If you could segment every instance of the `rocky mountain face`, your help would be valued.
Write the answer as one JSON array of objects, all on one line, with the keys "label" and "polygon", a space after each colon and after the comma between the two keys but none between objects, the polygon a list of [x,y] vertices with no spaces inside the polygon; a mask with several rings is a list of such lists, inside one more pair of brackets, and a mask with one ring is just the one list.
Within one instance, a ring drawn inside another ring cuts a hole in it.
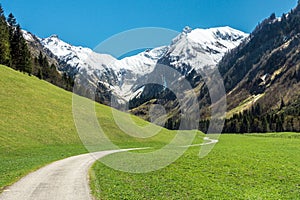
[{"label": "rocky mountain face", "polygon": [[[74,78],[78,73],[85,76],[79,80],[82,82],[76,84],[82,85],[82,88],[89,88],[89,89],[97,92],[96,100],[107,105],[111,105],[111,101],[112,95],[118,102],[116,103],[123,104],[135,93],[131,90],[137,79],[152,71],[157,61],[166,51],[168,47],[160,47],[137,54],[137,55],[118,60],[110,55],[97,53],[88,48],[76,47],[66,43],[59,39],[58,36],[55,35],[48,38],[39,40],[46,51],[52,53],[59,64],[58,71],[66,72]],[[82,90],[80,94],[86,96],[87,91]]]},{"label": "rocky mountain face", "polygon": [[[300,131],[300,86],[299,82],[300,78],[300,8],[299,4],[295,9],[279,18],[273,14],[256,27],[249,37],[245,40],[237,47],[225,54],[217,66],[224,82],[228,105],[227,110],[227,119],[225,123],[224,132],[234,133],[280,131]],[[167,127],[176,129],[180,119],[180,109],[176,98],[166,101],[166,96],[165,92],[158,92],[137,108],[132,109],[133,113],[141,116],[147,119],[147,114],[151,104],[163,104],[168,110],[170,122],[166,124]],[[211,105],[210,98],[210,92],[207,87],[208,80],[203,80],[207,77],[196,75],[189,79],[194,81],[194,91],[197,93],[201,112],[200,130],[207,130],[209,123]],[[212,69],[208,77],[213,77],[216,75]]]},{"label": "rocky mountain face", "polygon": [[[218,63],[226,53],[236,47],[248,37],[249,35],[229,27],[224,27],[205,29],[195,29],[193,30],[188,27],[186,27],[181,34],[174,38],[169,47],[167,52],[157,61],[157,65],[152,72],[150,77],[155,77],[163,75],[160,70],[161,66],[166,66],[177,72],[183,77],[179,77],[188,80],[192,88],[196,87],[200,80],[199,74],[206,73],[215,69]],[[172,81],[179,81],[177,80],[169,80],[169,84],[165,76],[161,78],[166,82],[159,85],[154,85],[150,84],[145,86],[142,93],[138,96],[136,96],[130,100],[129,105],[130,108],[135,108],[152,99],[160,98],[161,94],[168,100],[169,100],[175,97],[170,92],[168,95],[162,86],[166,83],[165,87],[172,85]],[[148,77],[142,77],[149,82],[151,82]]]},{"label": "rocky mountain face", "polygon": [[51,83],[57,86],[70,91],[73,89],[73,78],[66,73],[68,72],[60,71],[58,69],[59,63],[55,56],[52,52],[45,48],[41,42],[41,39],[33,34],[27,31],[22,30],[23,37],[26,41],[27,43],[27,47],[29,48],[31,56],[30,61],[31,59],[31,74],[41,79]]},{"label": "rocky mountain face", "polygon": [[[300,130],[299,108],[300,96],[300,86],[299,82],[300,78],[300,5],[299,5],[289,13],[285,14],[278,18],[273,14],[259,25],[258,25],[249,38],[249,42],[243,44],[223,58],[219,64],[219,68],[224,78],[224,81],[227,92],[228,110],[228,118],[233,117],[229,121],[236,123],[233,115],[239,112],[245,112],[259,104],[260,110],[256,117],[256,127],[262,127],[261,122],[266,121],[268,122],[264,131],[284,131],[282,130],[291,131]],[[272,117],[277,116],[278,120],[264,119]],[[261,129],[249,131],[262,131]]]},{"label": "rocky mountain face", "polygon": [[299,58],[300,14],[300,5],[290,13],[279,18],[272,16],[262,22],[254,31],[249,38],[249,42],[245,43],[225,56],[219,64],[220,71],[223,76],[226,89],[228,93],[229,105],[229,109],[235,108],[243,101],[249,98],[262,103],[266,105],[266,110],[277,108],[282,99],[287,103],[293,100],[292,96],[299,92],[289,87],[285,87],[288,85],[295,87],[298,80],[296,80],[300,61]]},{"label": "rocky mountain face", "polygon": [[58,63],[56,59],[54,57],[56,56],[49,51],[46,50],[40,41],[41,39],[35,35],[27,31],[24,31],[23,29],[23,36],[24,38],[27,42],[30,49],[31,53],[33,57],[38,57],[41,51],[43,55],[47,56],[47,58],[50,64],[53,64],[58,65]]},{"label": "rocky mountain face", "polygon": [[167,65],[182,72],[183,75],[187,75],[192,69],[199,71],[214,68],[219,61],[221,60],[225,53],[238,46],[248,35],[240,31],[233,29],[229,27],[224,27],[205,29],[197,29],[193,30],[188,27],[186,27],[181,34],[176,37],[172,42],[167,53],[159,61],[159,63]]}]

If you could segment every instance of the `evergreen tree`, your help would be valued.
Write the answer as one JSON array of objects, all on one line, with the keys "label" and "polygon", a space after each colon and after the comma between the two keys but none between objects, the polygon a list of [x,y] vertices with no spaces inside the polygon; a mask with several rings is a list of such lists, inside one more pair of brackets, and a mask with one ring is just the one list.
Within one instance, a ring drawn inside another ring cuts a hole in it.
[{"label": "evergreen tree", "polygon": [[286,14],[283,13],[281,19],[282,22],[285,23],[286,23]]},{"label": "evergreen tree", "polygon": [[294,124],[294,118],[291,118],[290,124],[291,128],[291,131],[295,131]]},{"label": "evergreen tree", "polygon": [[275,20],[276,18],[276,14],[274,13],[272,13],[270,17],[270,20]]},{"label": "evergreen tree", "polygon": [[285,106],[285,104],[283,98],[281,98],[280,109],[281,111]]},{"label": "evergreen tree", "polygon": [[10,27],[16,27],[17,26],[17,22],[16,19],[12,13],[10,13],[8,17],[7,21]]},{"label": "evergreen tree", "polygon": [[268,118],[264,116],[262,120],[262,132],[266,132],[264,133],[269,132],[269,125],[267,119]]},{"label": "evergreen tree", "polygon": [[38,63],[42,68],[43,66],[43,56],[41,50],[38,57]]},{"label": "evergreen tree", "polygon": [[10,66],[10,51],[9,34],[9,30],[7,25],[5,15],[4,17],[4,12],[1,5],[0,6],[0,64],[4,64],[5,65]]},{"label": "evergreen tree", "polygon": [[20,70],[19,66],[18,65],[21,55],[21,53],[20,48],[21,50],[20,44],[20,40],[19,27],[17,30],[17,27],[10,27],[10,42],[11,50],[12,64],[12,68]]},{"label": "evergreen tree", "polygon": [[10,13],[8,17],[7,21],[9,25],[9,35],[10,49],[12,62],[11,63],[11,67],[15,69],[17,69],[17,60],[20,56],[19,55],[20,51],[19,53],[20,46],[19,48],[19,39],[17,33],[17,25],[16,20],[12,13]]},{"label": "evergreen tree", "polygon": [[0,15],[3,16],[4,16],[4,11],[1,4],[0,5]]},{"label": "evergreen tree", "polygon": [[255,116],[260,116],[261,114],[261,107],[259,103],[255,106],[255,114],[254,112]]},{"label": "evergreen tree", "polygon": [[22,36],[20,43],[21,43],[20,46],[20,50],[22,55],[20,56],[20,60],[18,64],[20,65],[21,71],[23,71],[29,74],[30,76],[32,72],[32,71],[31,54],[29,50],[26,42],[24,38]]},{"label": "evergreen tree", "polygon": [[243,133],[249,133],[250,131],[250,126],[249,119],[245,116],[244,116],[242,121],[241,128],[240,132]]},{"label": "evergreen tree", "polygon": [[32,70],[31,61],[31,55],[26,42],[24,38],[23,39],[23,34],[20,25],[17,24],[15,17],[11,14],[10,14],[7,21],[8,21],[9,26],[10,42],[11,58],[12,60],[11,64],[12,68],[31,74]]}]

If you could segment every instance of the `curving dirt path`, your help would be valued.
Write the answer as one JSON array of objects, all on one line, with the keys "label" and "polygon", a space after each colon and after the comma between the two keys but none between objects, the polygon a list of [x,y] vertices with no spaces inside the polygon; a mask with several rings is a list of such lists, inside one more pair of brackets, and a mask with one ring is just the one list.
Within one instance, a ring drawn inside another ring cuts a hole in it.
[{"label": "curving dirt path", "polygon": [[216,139],[212,139],[208,137],[204,137],[204,143],[199,144],[195,144],[184,146],[181,147],[191,147],[200,146],[204,146],[212,144],[215,144],[219,142],[220,141]]},{"label": "curving dirt path", "polygon": [[19,181],[14,184],[6,189],[0,196],[0,200],[91,200],[93,199],[90,193],[88,177],[88,171],[91,166],[96,160],[109,154],[130,150],[134,149],[128,149],[126,150],[117,150],[105,151],[87,154],[80,155],[71,157],[55,162],[44,167],[26,176]]},{"label": "curving dirt path", "polygon": [[[90,193],[88,175],[88,171],[92,164],[98,159],[107,155],[119,152],[133,150],[144,149],[146,148],[136,148],[134,149],[110,150],[80,155],[71,157],[54,162],[26,176],[5,190],[0,196],[0,200],[92,200],[93,198]],[[219,141],[205,137],[204,140],[205,142],[201,144],[190,145],[187,147],[195,146],[199,146],[213,144]]]}]

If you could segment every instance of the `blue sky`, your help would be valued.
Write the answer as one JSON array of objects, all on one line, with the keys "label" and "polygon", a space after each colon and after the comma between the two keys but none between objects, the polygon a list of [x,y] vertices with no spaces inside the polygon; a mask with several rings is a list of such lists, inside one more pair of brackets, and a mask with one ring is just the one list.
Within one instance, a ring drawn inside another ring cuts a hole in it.
[{"label": "blue sky", "polygon": [[53,34],[58,34],[60,38],[72,44],[85,46],[93,48],[102,41],[115,34],[129,29],[143,27],[162,27],[180,31],[187,25],[193,28],[206,28],[227,25],[245,32],[251,32],[258,23],[258,22],[267,17],[274,11],[278,17],[287,12],[297,4],[297,0],[26,0],[0,0],[6,14],[12,12],[16,17],[23,28],[41,37],[47,37]]}]

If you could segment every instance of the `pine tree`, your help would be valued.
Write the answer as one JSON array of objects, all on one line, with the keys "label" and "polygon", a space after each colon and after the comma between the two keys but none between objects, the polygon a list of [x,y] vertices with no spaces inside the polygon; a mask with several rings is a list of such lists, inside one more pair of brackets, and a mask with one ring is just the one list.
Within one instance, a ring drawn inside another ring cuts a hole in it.
[{"label": "pine tree", "polygon": [[17,26],[17,22],[16,19],[12,13],[10,13],[8,17],[7,21],[10,27],[16,27]]},{"label": "pine tree", "polygon": [[23,34],[20,25],[18,25],[15,18],[13,14],[9,14],[7,22],[8,22],[9,26],[9,31],[11,59],[12,60],[11,64],[12,68],[31,74],[32,70],[31,61],[31,55],[26,42],[24,38],[23,39]]},{"label": "pine tree", "polygon": [[5,65],[10,66],[10,59],[11,59],[10,55],[10,51],[9,34],[9,30],[7,25],[5,15],[4,17],[4,12],[1,5],[0,6],[0,64],[4,64]]},{"label": "pine tree", "polygon": [[291,118],[290,124],[291,128],[291,131],[295,131],[294,124],[294,118]]},{"label": "pine tree", "polygon": [[32,72],[32,71],[31,54],[29,50],[26,42],[24,38],[22,36],[20,43],[21,43],[20,46],[21,54],[22,54],[20,58],[20,62],[18,63],[21,67],[21,70],[29,74],[30,76]]},{"label": "pine tree", "polygon": [[19,56],[19,42],[16,31],[17,25],[16,20],[12,13],[10,13],[8,17],[7,21],[9,25],[9,35],[10,49],[12,62],[11,63],[11,67],[15,69],[17,69],[17,59]]},{"label": "pine tree", "polygon": [[275,20],[276,18],[276,14],[274,13],[272,13],[270,17],[270,20]]},{"label": "pine tree", "polygon": [[281,111],[285,106],[285,104],[283,98],[281,98],[280,109]]},{"label": "pine tree", "polygon": [[259,103],[255,106],[255,116],[260,116],[261,114],[261,107]]},{"label": "pine tree", "polygon": [[276,129],[275,127],[276,132],[280,132],[284,131],[284,126],[283,128],[284,120],[284,116],[282,115],[278,116],[277,114],[276,117]]},{"label": "pine tree", "polygon": [[42,68],[43,66],[43,56],[41,50],[38,57],[38,63]]},{"label": "pine tree", "polygon": [[249,133],[250,131],[250,125],[249,120],[245,115],[243,118],[240,132],[243,133]]},{"label": "pine tree", "polygon": [[264,116],[262,120],[262,132],[266,132],[264,133],[269,132],[269,125],[267,119],[268,118]]},{"label": "pine tree", "polygon": [[20,70],[20,66],[18,66],[19,61],[20,59],[21,53],[20,48],[21,50],[20,43],[20,39],[19,28],[17,27],[10,27],[10,42],[11,50],[12,64],[12,68],[19,70]]}]

